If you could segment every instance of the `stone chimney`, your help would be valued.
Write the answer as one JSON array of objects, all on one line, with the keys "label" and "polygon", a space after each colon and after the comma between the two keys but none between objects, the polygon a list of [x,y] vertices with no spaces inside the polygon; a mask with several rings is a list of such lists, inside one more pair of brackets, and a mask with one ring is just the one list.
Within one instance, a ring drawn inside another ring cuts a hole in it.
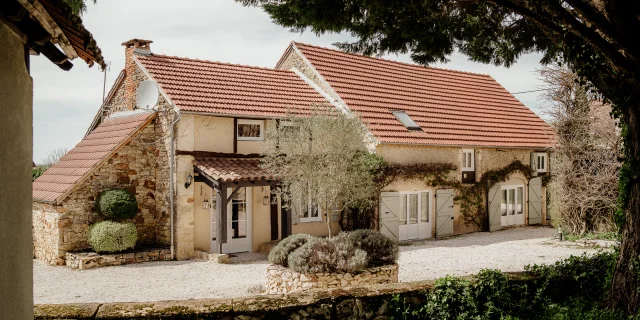
[{"label": "stone chimney", "polygon": [[136,39],[132,39],[121,44],[125,47],[125,78],[123,86],[125,91],[125,105],[120,110],[133,110],[135,107],[135,102],[136,90],[139,83],[145,79],[141,77],[135,62],[133,59],[134,54],[148,55],[151,54],[150,48],[151,40]]}]

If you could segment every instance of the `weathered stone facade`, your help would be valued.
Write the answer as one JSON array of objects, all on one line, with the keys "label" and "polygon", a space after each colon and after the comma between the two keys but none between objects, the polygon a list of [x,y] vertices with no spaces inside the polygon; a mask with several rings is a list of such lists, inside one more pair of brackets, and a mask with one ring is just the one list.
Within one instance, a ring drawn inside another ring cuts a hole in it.
[{"label": "weathered stone facade", "polygon": [[267,269],[266,294],[285,294],[293,292],[301,292],[315,290],[322,290],[338,288],[345,288],[370,285],[394,283],[398,282],[398,264],[392,265],[370,268],[357,273],[334,273],[302,274],[285,267],[273,265]]},{"label": "weathered stone facade", "polygon": [[92,252],[75,253],[71,252],[67,252],[65,256],[65,265],[73,269],[83,270],[101,267],[122,265],[154,261],[166,261],[170,260],[170,249],[166,248],[159,248],[155,249],[147,249],[129,253],[100,254]]},{"label": "weathered stone facade", "polygon": [[158,190],[156,181],[162,163],[157,160],[164,152],[156,147],[156,119],[144,127],[122,147],[81,183],[59,204],[33,202],[34,257],[55,264],[62,264],[66,252],[87,249],[87,233],[91,225],[104,219],[95,210],[95,199],[103,191],[114,188],[124,189],[135,195],[139,206],[138,216],[128,221],[136,224],[140,243],[149,244],[169,244],[168,215],[164,202],[156,201],[163,196]]}]

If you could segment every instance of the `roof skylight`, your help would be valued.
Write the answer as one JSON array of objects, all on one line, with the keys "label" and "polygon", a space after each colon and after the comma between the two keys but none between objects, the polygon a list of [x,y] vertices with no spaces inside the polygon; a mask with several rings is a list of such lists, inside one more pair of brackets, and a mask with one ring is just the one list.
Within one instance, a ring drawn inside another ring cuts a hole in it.
[{"label": "roof skylight", "polygon": [[403,110],[391,110],[392,113],[408,130],[413,131],[422,131],[421,127]]}]

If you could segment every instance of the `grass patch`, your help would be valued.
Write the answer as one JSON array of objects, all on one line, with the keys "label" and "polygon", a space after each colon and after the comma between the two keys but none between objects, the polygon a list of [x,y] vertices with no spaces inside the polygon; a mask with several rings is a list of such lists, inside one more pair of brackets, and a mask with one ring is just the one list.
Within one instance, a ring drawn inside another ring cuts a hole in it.
[{"label": "grass patch", "polygon": [[564,234],[565,240],[574,242],[580,240],[607,240],[614,241],[619,239],[619,234],[616,232],[604,232],[602,233],[588,233],[575,235],[573,234]]}]

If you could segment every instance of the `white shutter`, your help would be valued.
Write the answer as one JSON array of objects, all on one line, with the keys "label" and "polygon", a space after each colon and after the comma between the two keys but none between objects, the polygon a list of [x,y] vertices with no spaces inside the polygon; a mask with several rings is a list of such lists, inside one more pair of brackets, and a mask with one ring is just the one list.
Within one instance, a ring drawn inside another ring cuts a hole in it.
[{"label": "white shutter", "polygon": [[489,232],[497,231],[501,229],[501,189],[500,185],[495,185],[489,189],[487,201],[488,205]]},{"label": "white shutter", "polygon": [[548,155],[548,170],[551,175],[557,175],[557,158],[555,152],[549,152]]},{"label": "white shutter", "polygon": [[540,177],[529,180],[531,181],[529,182],[528,195],[528,225],[541,224],[542,222],[542,182]]},{"label": "white shutter", "polygon": [[399,218],[398,220],[400,209],[400,198],[398,192],[382,192],[380,199],[380,209],[379,213],[380,225],[380,232],[385,235],[393,239],[398,240],[399,238]]}]

